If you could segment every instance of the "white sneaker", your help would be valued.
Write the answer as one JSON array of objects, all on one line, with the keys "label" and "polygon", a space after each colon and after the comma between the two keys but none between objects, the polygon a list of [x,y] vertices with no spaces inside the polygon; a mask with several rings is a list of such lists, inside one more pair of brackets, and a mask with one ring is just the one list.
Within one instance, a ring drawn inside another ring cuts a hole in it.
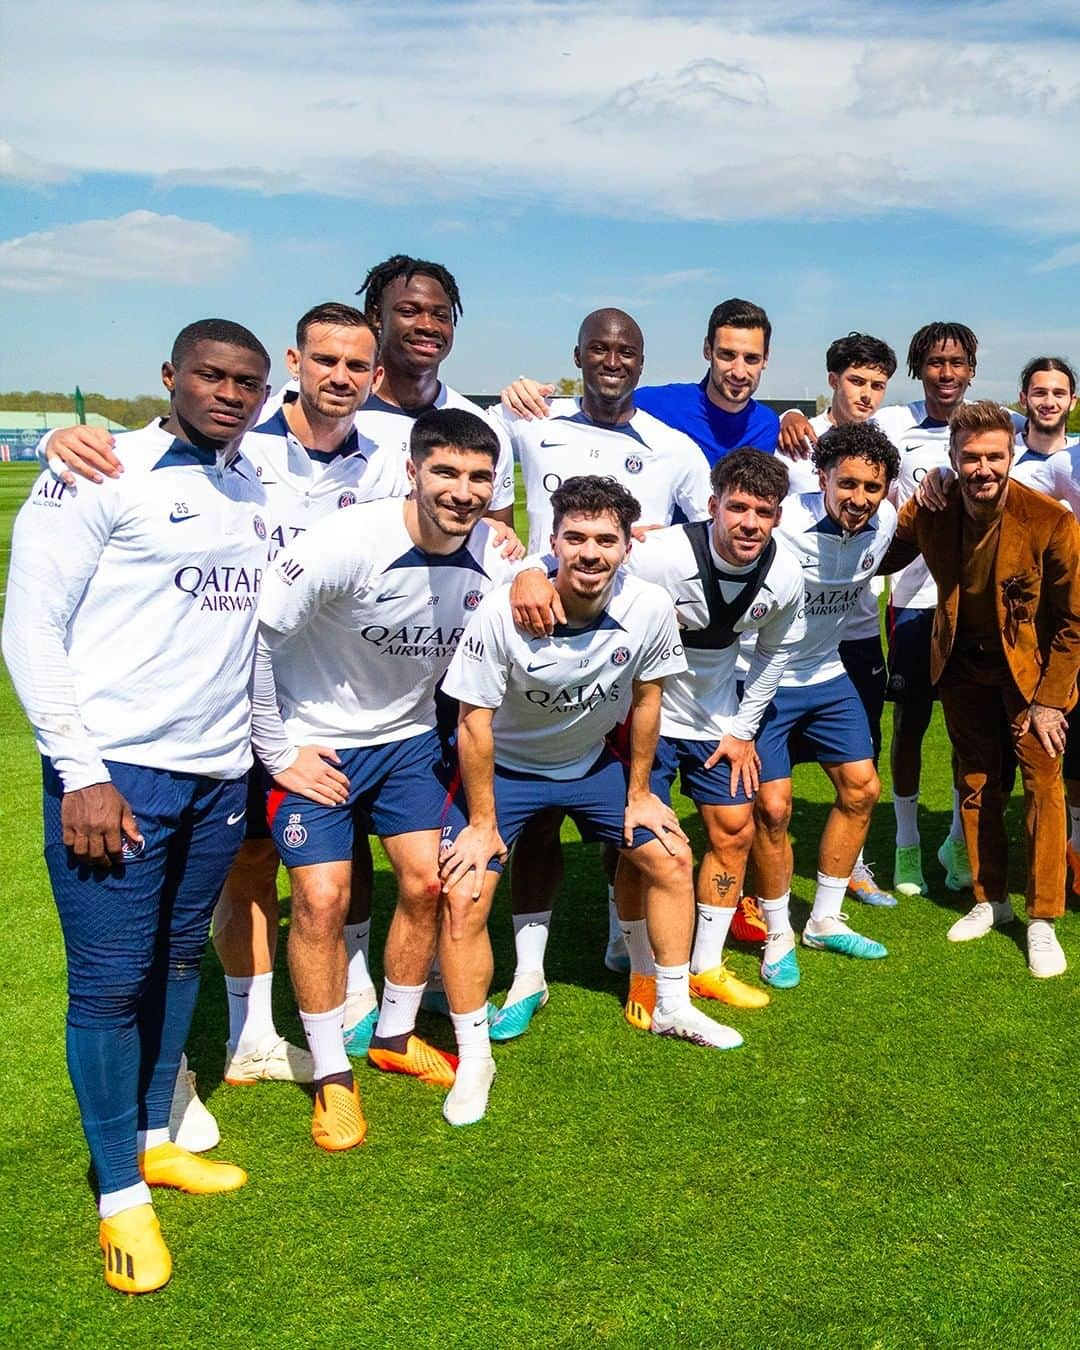
[{"label": "white sneaker", "polygon": [[267,1080],[306,1083],[314,1081],[314,1062],[310,1052],[291,1044],[274,1032],[266,1036],[254,1049],[239,1055],[226,1044],[226,1057],[223,1075],[224,1081],[231,1085],[245,1085]]},{"label": "white sneaker", "polygon": [[999,903],[979,902],[966,914],[955,922],[948,931],[947,938],[953,942],[962,942],[974,940],[985,936],[993,927],[1002,925],[1015,921],[1016,917],[1010,902],[1007,900]]},{"label": "white sneaker", "polygon": [[479,1122],[486,1114],[489,1094],[496,1072],[496,1066],[492,1057],[481,1059],[469,1059],[459,1060],[453,1086],[444,1101],[442,1111],[447,1122],[454,1126],[463,1126]]},{"label": "white sneaker", "polygon": [[1038,978],[1050,978],[1064,973],[1067,967],[1065,955],[1056,935],[1053,922],[1045,920],[1036,919],[1029,922],[1027,933],[1028,964],[1032,975]]},{"label": "white sneaker", "polygon": [[732,1028],[717,1022],[689,1003],[685,1006],[667,1014],[662,1014],[658,1009],[654,1011],[650,1028],[653,1034],[686,1040],[703,1047],[726,1049],[737,1048],[743,1044],[743,1037]]},{"label": "white sneaker", "polygon": [[179,1069],[175,1083],[168,1124],[170,1139],[185,1151],[198,1153],[212,1149],[220,1142],[220,1131],[215,1118],[198,1096],[195,1084],[195,1073],[188,1068],[187,1055],[182,1055]]}]

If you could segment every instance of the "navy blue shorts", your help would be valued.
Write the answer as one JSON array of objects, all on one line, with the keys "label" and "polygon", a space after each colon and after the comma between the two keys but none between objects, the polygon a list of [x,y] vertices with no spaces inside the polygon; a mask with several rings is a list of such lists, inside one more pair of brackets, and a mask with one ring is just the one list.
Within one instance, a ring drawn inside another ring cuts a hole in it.
[{"label": "navy blue shorts", "polygon": [[[511,847],[529,819],[545,809],[558,808],[571,817],[585,842],[603,841],[625,848],[623,826],[627,794],[628,768],[606,749],[593,766],[579,779],[559,780],[495,766],[494,791],[498,832],[507,848]],[[451,801],[443,824],[442,848],[450,844],[468,823],[466,797],[460,786]],[[650,830],[635,828],[632,847],[636,848],[656,838]],[[502,867],[496,858],[488,863],[489,870],[501,871]]]},{"label": "navy blue shorts", "polygon": [[896,608],[891,605],[886,609],[886,626],[889,644],[887,698],[893,702],[917,701],[936,698],[936,692],[930,678],[930,660],[931,638],[935,613],[935,608]]},{"label": "navy blue shorts", "polygon": [[125,846],[123,862],[110,869],[93,868],[76,860],[64,844],[61,817],[62,784],[51,762],[43,757],[43,798],[45,858],[64,936],[70,997],[94,1002],[102,993],[138,996],[157,953],[164,951],[170,960],[198,966],[207,942],[211,917],[218,895],[244,835],[246,779],[223,780],[106,760],[111,782],[131,807],[144,841]]},{"label": "navy blue shorts", "polygon": [[879,757],[882,741],[881,725],[887,685],[886,661],[880,637],[876,635],[860,639],[840,642],[838,651],[843,665],[854,686],[866,712],[874,748],[874,760]]},{"label": "navy blue shorts", "polygon": [[743,791],[741,781],[737,781],[732,794],[731,765],[724,759],[709,769],[704,768],[704,762],[716,748],[717,740],[700,741],[660,736],[651,778],[652,792],[668,803],[676,774],[680,777],[682,791],[697,805],[733,806],[749,804],[754,799]]},{"label": "navy blue shorts", "polygon": [[283,862],[289,867],[352,860],[357,810],[368,813],[375,833],[380,837],[441,828],[454,770],[443,754],[438,734],[434,731],[375,747],[338,749],[339,767],[350,781],[349,800],[338,806],[322,806],[301,795],[273,788],[269,794],[267,811],[271,833]]},{"label": "navy blue shorts", "polygon": [[761,760],[760,781],[765,782],[790,778],[793,763],[810,762],[846,764],[873,759],[873,745],[865,710],[849,677],[845,674],[831,680],[807,686],[779,688],[763,719],[756,741],[757,752]]}]

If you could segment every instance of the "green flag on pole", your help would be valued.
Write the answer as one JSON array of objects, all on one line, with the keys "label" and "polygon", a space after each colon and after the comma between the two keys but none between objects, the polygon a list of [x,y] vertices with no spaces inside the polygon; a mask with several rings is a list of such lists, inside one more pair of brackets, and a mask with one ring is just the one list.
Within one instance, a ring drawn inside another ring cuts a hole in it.
[{"label": "green flag on pole", "polygon": [[74,397],[74,407],[78,422],[81,425],[86,424],[85,399],[78,385],[76,387]]}]

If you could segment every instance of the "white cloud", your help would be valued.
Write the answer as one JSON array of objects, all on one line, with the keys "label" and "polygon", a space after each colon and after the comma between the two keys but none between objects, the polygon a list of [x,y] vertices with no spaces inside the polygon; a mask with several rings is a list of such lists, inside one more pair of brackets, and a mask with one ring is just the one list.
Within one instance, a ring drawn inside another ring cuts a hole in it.
[{"label": "white cloud", "polygon": [[0,242],[0,286],[20,291],[45,291],[92,282],[158,281],[171,284],[197,283],[222,275],[245,254],[245,240],[207,223],[138,210],[113,219],[89,220]]},{"label": "white cloud", "polygon": [[[57,49],[30,9],[15,7],[6,24],[8,134],[28,157],[85,171],[146,175],[160,184],[237,188],[262,193],[317,193],[410,206],[458,219],[462,203],[550,201],[585,215],[713,220],[848,218],[912,207],[966,215],[1001,214],[1011,179],[1023,184],[1024,206],[1009,213],[1026,228],[1067,229],[1080,210],[1080,177],[1070,171],[1080,133],[1075,32],[1064,22],[1046,37],[1016,0],[952,6],[931,27],[926,8],[884,2],[853,21],[851,7],[812,0],[798,14],[778,0],[735,0],[723,7],[639,3],[615,13],[609,5],[466,0],[450,5],[362,6],[338,0],[236,0],[228,7],[191,0],[166,45],[160,42],[164,0],[136,6],[105,0],[98,7],[57,3],[66,41]],[[162,94],[176,86],[176,70],[199,70],[200,97],[178,101]],[[51,97],[41,98],[39,70],[48,61]],[[109,69],[108,98],[101,96],[101,63]],[[207,60],[206,32],[214,33],[213,60]]]},{"label": "white cloud", "polygon": [[71,170],[59,165],[39,160],[22,152],[5,140],[0,139],[0,179],[28,186],[46,186],[66,181],[75,176]]},{"label": "white cloud", "polygon": [[1037,272],[1052,271],[1073,266],[1080,265],[1080,242],[1059,248],[1051,255],[1035,264],[1031,270]]}]

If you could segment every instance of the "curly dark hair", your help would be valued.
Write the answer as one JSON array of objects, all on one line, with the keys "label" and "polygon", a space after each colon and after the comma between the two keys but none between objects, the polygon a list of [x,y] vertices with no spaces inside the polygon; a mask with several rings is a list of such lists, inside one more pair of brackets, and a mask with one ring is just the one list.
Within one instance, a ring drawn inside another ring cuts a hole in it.
[{"label": "curly dark hair", "polygon": [[629,538],[631,527],[640,517],[641,509],[637,499],[615,479],[596,475],[579,475],[567,479],[551,495],[553,514],[553,532],[558,533],[562,518],[570,512],[594,517],[609,512],[617,519],[625,538]]},{"label": "curly dark hair", "polygon": [[712,490],[717,498],[721,498],[726,490],[738,489],[760,498],[782,501],[789,491],[789,471],[782,457],[756,449],[743,447],[733,451],[719,459],[712,467],[710,475]]},{"label": "curly dark hair", "polygon": [[867,367],[880,370],[890,379],[897,368],[897,358],[892,348],[885,342],[866,334],[853,331],[831,343],[826,354],[826,372],[838,375],[852,367]]},{"label": "curly dark hair", "polygon": [[872,422],[861,422],[832,427],[819,438],[812,456],[813,465],[820,470],[826,470],[843,458],[862,458],[872,465],[879,464],[884,465],[887,483],[891,483],[898,475],[900,464],[899,452],[885,434]]}]

